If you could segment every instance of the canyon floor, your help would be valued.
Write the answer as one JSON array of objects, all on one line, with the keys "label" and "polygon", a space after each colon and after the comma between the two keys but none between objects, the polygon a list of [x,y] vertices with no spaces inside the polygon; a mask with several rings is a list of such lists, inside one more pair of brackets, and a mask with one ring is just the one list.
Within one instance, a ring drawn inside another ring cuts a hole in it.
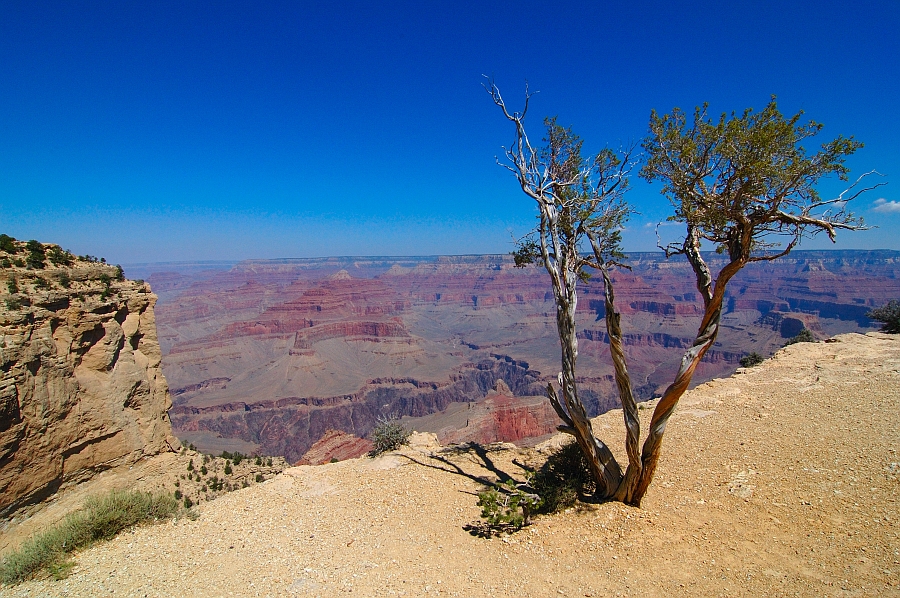
[{"label": "canyon floor", "polygon": [[[669,424],[657,475],[640,510],[615,503],[582,506],[558,515],[538,518],[533,525],[511,535],[483,538],[467,530],[480,520],[476,494],[483,486],[481,479],[524,475],[517,463],[539,463],[542,447],[527,450],[506,445],[443,449],[421,434],[399,453],[320,466],[291,468],[270,480],[201,505],[199,518],[137,529],[77,554],[72,576],[62,581],[42,580],[0,589],[1,596],[472,596],[900,596],[900,337],[872,333],[841,335],[827,343],[802,343],[787,347],[760,366],[698,386],[685,396]],[[595,433],[617,448],[623,433],[620,411],[597,417]]]}]

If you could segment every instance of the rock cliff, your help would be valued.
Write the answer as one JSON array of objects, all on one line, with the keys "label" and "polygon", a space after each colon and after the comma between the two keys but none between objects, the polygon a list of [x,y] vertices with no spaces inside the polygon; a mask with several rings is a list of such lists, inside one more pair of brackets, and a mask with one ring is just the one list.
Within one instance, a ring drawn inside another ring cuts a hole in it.
[{"label": "rock cliff", "polygon": [[120,269],[87,256],[79,259],[56,246],[30,242],[26,244],[4,237],[0,253],[0,422],[0,517],[41,501],[63,488],[83,481],[104,470],[127,465],[178,446],[166,412],[171,405],[166,381],[160,367],[161,357],[154,315],[155,296],[144,282],[125,280]]}]

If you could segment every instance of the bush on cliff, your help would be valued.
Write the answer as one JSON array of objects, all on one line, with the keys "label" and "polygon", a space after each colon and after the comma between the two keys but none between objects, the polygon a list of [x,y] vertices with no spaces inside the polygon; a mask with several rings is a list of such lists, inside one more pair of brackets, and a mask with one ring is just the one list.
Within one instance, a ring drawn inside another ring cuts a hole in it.
[{"label": "bush on cliff", "polygon": [[408,443],[409,436],[411,435],[411,431],[402,426],[398,421],[391,419],[381,419],[371,433],[371,439],[374,445],[369,455],[374,457],[383,453],[395,450]]},{"label": "bush on cliff", "polygon": [[747,368],[755,366],[763,362],[765,357],[756,352],[751,352],[750,354],[746,355],[739,360],[739,363],[741,367]]},{"label": "bush on cliff", "polygon": [[900,301],[896,300],[892,300],[883,306],[872,310],[867,313],[866,317],[883,323],[881,331],[895,334],[900,333]]},{"label": "bush on cliff", "polygon": [[83,509],[67,516],[60,524],[28,540],[16,551],[8,555],[0,565],[0,581],[5,584],[14,584],[35,577],[43,570],[58,578],[65,577],[73,564],[68,560],[68,553],[88,546],[97,541],[110,539],[123,530],[144,523],[170,518],[178,512],[178,504],[171,495],[156,495],[139,491],[113,491],[109,494],[101,497],[92,497],[87,500]]},{"label": "bush on cliff", "polygon": [[804,342],[817,342],[811,331],[805,328],[803,328],[797,335],[789,339],[784,345],[785,347],[794,344]]}]

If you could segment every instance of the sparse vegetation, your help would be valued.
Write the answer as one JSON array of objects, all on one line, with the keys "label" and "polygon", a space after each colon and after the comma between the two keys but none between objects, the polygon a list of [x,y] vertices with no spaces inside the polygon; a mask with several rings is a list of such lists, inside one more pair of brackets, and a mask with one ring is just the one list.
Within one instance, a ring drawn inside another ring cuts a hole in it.
[{"label": "sparse vegetation", "polygon": [[531,477],[530,483],[534,490],[543,500],[538,512],[551,513],[573,506],[579,497],[589,496],[594,493],[596,486],[583,453],[576,442],[569,442],[558,448]]},{"label": "sparse vegetation", "polygon": [[872,310],[866,313],[866,317],[879,322],[883,323],[881,331],[894,334],[900,333],[900,301],[896,300],[892,300],[883,306]]},{"label": "sparse vegetation", "polygon": [[407,429],[395,419],[387,418],[381,418],[371,433],[371,439],[374,445],[369,455],[374,457],[383,453],[395,450],[408,443],[409,436],[411,435],[411,431]]},{"label": "sparse vegetation", "polygon": [[19,288],[15,276],[11,275],[7,282],[7,289],[10,294],[15,294],[19,292]]},{"label": "sparse vegetation", "polygon": [[751,352],[750,354],[746,355],[739,360],[739,363],[741,367],[747,368],[755,366],[763,362],[765,357],[756,352]]},{"label": "sparse vegetation", "polygon": [[816,338],[815,338],[810,330],[803,327],[797,335],[793,337],[786,341],[784,345],[785,347],[794,344],[804,342],[816,342]]},{"label": "sparse vegetation", "polygon": [[523,485],[516,485],[511,479],[504,483],[479,493],[478,505],[482,508],[481,517],[485,519],[490,527],[503,529],[510,528],[516,530],[531,523],[531,515],[541,503],[541,499],[537,494],[530,492],[528,487]]},{"label": "sparse vegetation", "polygon": [[51,263],[57,266],[69,266],[74,262],[74,257],[71,252],[62,250],[59,246],[52,246],[47,252],[47,256]]},{"label": "sparse vegetation", "polygon": [[16,243],[16,239],[12,237],[5,234],[0,234],[0,250],[10,254],[14,254],[18,253],[18,247]]},{"label": "sparse vegetation", "polygon": [[25,261],[27,267],[33,269],[44,269],[46,266],[46,258],[44,246],[39,242],[35,240],[31,240],[26,244],[26,248],[29,253]]},{"label": "sparse vegetation", "polygon": [[177,501],[168,495],[158,495],[137,491],[113,491],[109,495],[87,499],[84,509],[69,515],[58,525],[28,540],[16,551],[8,555],[0,565],[0,581],[6,584],[14,584],[34,577],[45,570],[57,578],[65,577],[71,566],[67,555],[73,551],[88,546],[97,541],[110,539],[123,530],[140,524],[173,517],[178,509]]}]

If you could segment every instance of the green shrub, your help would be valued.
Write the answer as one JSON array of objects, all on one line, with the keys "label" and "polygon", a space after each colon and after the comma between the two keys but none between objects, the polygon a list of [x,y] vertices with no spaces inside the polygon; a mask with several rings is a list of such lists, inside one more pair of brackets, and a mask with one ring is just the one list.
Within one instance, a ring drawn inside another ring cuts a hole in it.
[{"label": "green shrub", "polygon": [[883,323],[881,331],[894,334],[900,333],[900,301],[891,299],[888,303],[881,307],[872,310],[866,313],[866,317],[879,322]]},{"label": "green shrub", "polygon": [[207,476],[208,471],[205,465],[202,465],[200,469],[200,473],[205,476],[206,474]]},{"label": "green shrub", "polygon": [[114,491],[102,497],[92,497],[85,501],[84,509],[68,515],[60,524],[28,540],[16,551],[8,555],[0,565],[0,581],[6,584],[13,584],[35,577],[41,570],[47,570],[55,576],[63,578],[71,567],[67,557],[68,553],[88,546],[97,541],[110,539],[124,529],[143,523],[171,517],[177,512],[177,503],[170,495],[158,495],[137,491]]},{"label": "green shrub", "polygon": [[11,311],[15,311],[21,308],[23,304],[21,299],[17,297],[10,297],[5,299],[5,304],[7,309]]},{"label": "green shrub", "polygon": [[15,294],[19,292],[19,289],[16,278],[11,275],[7,282],[7,289],[10,294]]},{"label": "green shrub", "polygon": [[5,234],[0,234],[0,250],[12,254],[18,253],[18,247],[16,243],[16,239]]},{"label": "green shrub", "polygon": [[784,345],[785,347],[794,344],[802,342],[817,342],[811,331],[805,328],[803,328],[797,335],[789,339]]},{"label": "green shrub", "polygon": [[52,246],[47,253],[47,257],[53,264],[58,266],[62,265],[67,266],[71,265],[73,261],[73,256],[70,252],[62,250],[59,246]]},{"label": "green shrub", "polygon": [[227,460],[224,469],[224,474],[227,475],[231,475],[233,471],[229,462]]},{"label": "green shrub", "polygon": [[36,277],[34,281],[34,285],[35,289],[46,290],[52,288],[50,283],[47,279],[40,277]]},{"label": "green shrub", "polygon": [[8,257],[4,256],[4,257],[0,258],[0,268],[10,268],[12,267],[12,263]]},{"label": "green shrub", "polygon": [[747,368],[752,367],[759,364],[763,362],[764,360],[763,356],[755,352],[751,352],[751,353],[741,358],[739,362],[742,367]]},{"label": "green shrub", "polygon": [[411,431],[402,426],[397,420],[391,419],[380,419],[371,434],[371,439],[373,443],[373,447],[370,452],[370,456],[376,456],[389,451],[397,450],[401,446],[407,444]]},{"label": "green shrub", "polygon": [[260,483],[264,481],[264,477],[261,473],[257,473],[255,477],[255,481],[258,483]]},{"label": "green shrub", "polygon": [[578,444],[573,441],[562,446],[550,456],[544,464],[531,476],[530,485],[540,497],[542,501],[538,511],[542,513],[552,513],[573,506],[579,497],[593,494],[596,488],[585,458]]},{"label": "green shrub", "polygon": [[192,458],[189,462],[189,463],[187,466],[187,471],[192,471],[194,470],[194,466]]},{"label": "green shrub", "polygon": [[183,505],[185,509],[189,509],[193,506],[193,502],[189,497],[185,497],[184,500]]},{"label": "green shrub", "polygon": [[518,529],[531,523],[530,517],[541,504],[541,499],[537,494],[528,492],[528,488],[515,485],[512,479],[503,484],[479,493],[478,506],[482,507],[481,517],[485,519],[491,527],[498,528],[512,527]]},{"label": "green shrub", "polygon": [[63,271],[58,274],[57,278],[61,287],[65,288],[69,288],[71,283],[71,279],[67,271]]}]

